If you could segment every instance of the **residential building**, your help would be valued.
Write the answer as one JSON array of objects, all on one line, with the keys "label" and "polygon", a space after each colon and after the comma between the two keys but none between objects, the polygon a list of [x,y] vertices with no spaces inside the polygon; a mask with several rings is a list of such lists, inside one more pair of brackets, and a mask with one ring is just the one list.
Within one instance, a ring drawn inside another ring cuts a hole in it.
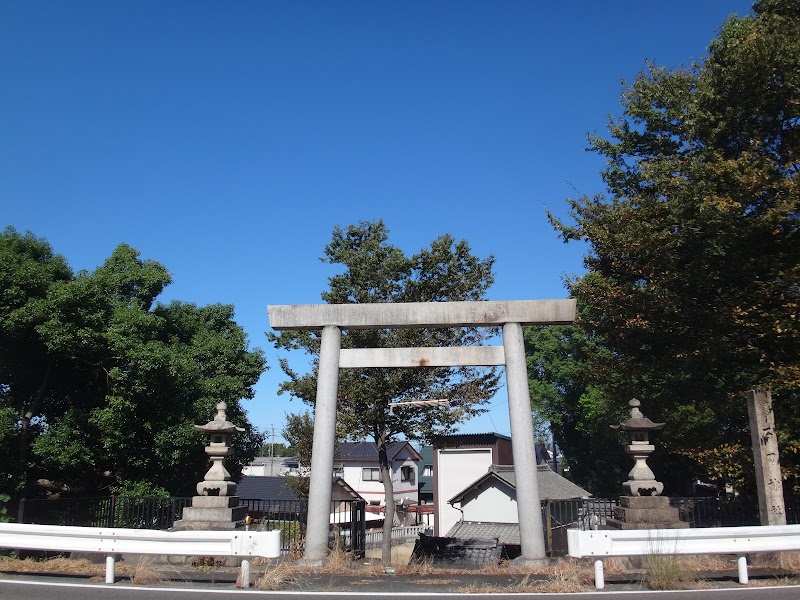
[{"label": "residential building", "polygon": [[[334,458],[334,476],[342,477],[352,488],[373,506],[383,505],[386,497],[380,475],[380,468],[377,444],[369,442],[341,442]],[[387,455],[392,480],[394,500],[395,504],[407,506],[418,503],[417,462],[421,460],[419,453],[406,440],[389,444]]]}]

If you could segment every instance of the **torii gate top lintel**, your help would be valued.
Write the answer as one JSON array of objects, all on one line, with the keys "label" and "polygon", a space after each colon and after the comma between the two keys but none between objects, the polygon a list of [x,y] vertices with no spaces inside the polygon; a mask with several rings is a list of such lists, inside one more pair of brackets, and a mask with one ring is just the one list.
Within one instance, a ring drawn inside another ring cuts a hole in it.
[{"label": "torii gate top lintel", "polygon": [[272,305],[267,308],[271,328],[277,330],[317,330],[331,325],[347,329],[435,327],[496,326],[508,323],[518,323],[522,325],[567,324],[574,322],[576,306],[575,299],[555,300],[469,301],[414,303]]}]

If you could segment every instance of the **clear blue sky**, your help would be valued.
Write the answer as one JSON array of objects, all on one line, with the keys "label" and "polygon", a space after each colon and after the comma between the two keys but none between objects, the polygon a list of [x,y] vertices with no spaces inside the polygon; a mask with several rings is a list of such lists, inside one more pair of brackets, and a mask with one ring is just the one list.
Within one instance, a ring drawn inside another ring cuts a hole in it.
[{"label": "clear blue sky", "polygon": [[[166,265],[175,280],[162,299],[232,304],[253,345],[265,348],[270,366],[247,408],[256,427],[281,429],[284,412],[305,407],[275,393],[282,378],[276,351],[266,342],[267,304],[317,303],[333,268],[318,261],[334,226],[382,218],[391,230],[393,242],[411,254],[444,232],[468,240],[476,254],[496,256],[496,280],[490,299],[564,298],[564,275],[581,273],[584,248],[560,242],[545,218],[545,209],[566,215],[565,197],[602,192],[599,158],[585,152],[587,132],[604,133],[608,115],[618,113],[622,80],[631,81],[648,59],[674,67],[700,59],[726,16],[749,13],[750,3],[739,0],[607,1],[548,2],[540,1],[246,1],[0,0],[0,223],[44,237],[77,269],[95,269],[122,241]],[[504,390],[488,414],[463,425],[464,432],[509,430]],[[293,364],[303,366],[305,356],[292,356]]]}]

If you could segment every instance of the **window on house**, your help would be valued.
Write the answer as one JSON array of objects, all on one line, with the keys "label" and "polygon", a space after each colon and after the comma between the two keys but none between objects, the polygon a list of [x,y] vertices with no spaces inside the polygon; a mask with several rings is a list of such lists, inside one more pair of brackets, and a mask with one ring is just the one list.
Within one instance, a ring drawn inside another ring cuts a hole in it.
[{"label": "window on house", "polygon": [[423,468],[422,476],[427,477],[432,477],[433,475],[433,469],[432,465],[426,464]]},{"label": "window on house", "polygon": [[343,466],[335,466],[333,470],[333,473],[334,477],[341,477],[343,478],[344,473]]},{"label": "window on house", "polygon": [[410,466],[401,466],[401,481],[413,481],[414,477],[413,467],[409,465]]},{"label": "window on house", "polygon": [[362,468],[362,481],[380,481],[380,468]]}]

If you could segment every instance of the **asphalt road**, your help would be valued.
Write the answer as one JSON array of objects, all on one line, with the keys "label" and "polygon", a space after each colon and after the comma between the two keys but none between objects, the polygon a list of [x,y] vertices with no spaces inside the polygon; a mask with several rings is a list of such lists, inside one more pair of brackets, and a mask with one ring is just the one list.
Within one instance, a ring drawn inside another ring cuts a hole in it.
[{"label": "asphalt road", "polygon": [[[244,599],[253,596],[271,596],[289,600],[340,600],[345,597],[380,599],[439,600],[464,599],[465,594],[417,594],[385,592],[268,592],[256,590],[237,590],[231,584],[219,585],[199,584],[151,587],[116,584],[110,586],[100,583],[73,582],[26,577],[11,577],[0,580],[0,599],[7,600],[124,600],[198,600],[200,593],[207,599],[238,597]],[[611,600],[652,600],[657,595],[669,594],[669,600],[800,600],[800,587],[796,586],[765,588],[752,588],[746,587],[677,592],[627,591],[608,591],[565,595],[553,594],[525,594],[515,593],[469,594],[469,600],[495,600],[500,597],[517,599],[529,597],[541,600],[597,600],[598,596]]]}]

